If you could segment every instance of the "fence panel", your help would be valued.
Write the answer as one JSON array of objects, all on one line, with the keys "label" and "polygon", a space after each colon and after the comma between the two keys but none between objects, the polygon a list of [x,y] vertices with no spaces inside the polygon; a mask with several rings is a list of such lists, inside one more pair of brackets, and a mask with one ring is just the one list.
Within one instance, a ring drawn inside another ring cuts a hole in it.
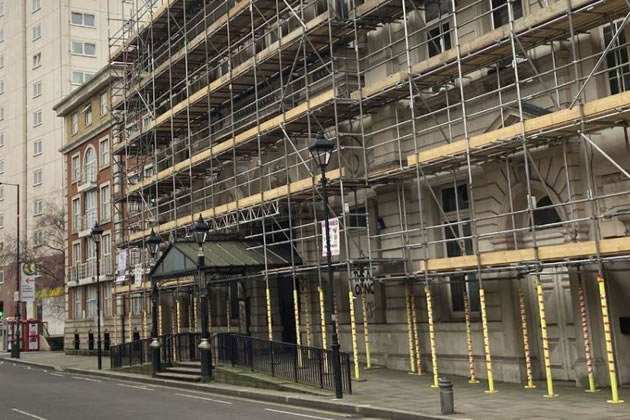
[{"label": "fence panel", "polygon": [[[332,351],[318,348],[301,346],[295,344],[265,340],[232,333],[219,333],[216,337],[216,352],[218,361],[236,366],[248,368],[252,370],[295,381],[297,383],[312,385],[322,388],[334,389],[334,382],[332,356]],[[343,391],[351,394],[350,354],[341,352],[340,356]]]}]

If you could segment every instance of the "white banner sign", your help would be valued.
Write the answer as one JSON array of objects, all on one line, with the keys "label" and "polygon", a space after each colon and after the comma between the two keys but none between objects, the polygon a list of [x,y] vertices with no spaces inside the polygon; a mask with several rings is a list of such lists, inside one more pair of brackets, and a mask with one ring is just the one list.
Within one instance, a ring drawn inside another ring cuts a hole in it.
[{"label": "white banner sign", "polygon": [[[330,241],[331,256],[336,256],[340,254],[340,235],[339,222],[337,218],[329,219]],[[326,232],[325,221],[321,221],[322,235],[322,254],[325,258],[327,255],[327,236]]]},{"label": "white banner sign", "polygon": [[37,276],[35,265],[23,263],[21,265],[21,280],[20,285],[21,301],[28,303],[32,303],[35,298],[35,280]]},{"label": "white banner sign", "polygon": [[118,252],[118,266],[117,270],[118,274],[116,280],[117,282],[121,282],[125,281],[125,274],[127,263],[127,251],[128,250],[124,249]]},{"label": "white banner sign", "polygon": [[137,287],[141,287],[142,280],[143,274],[143,269],[142,264],[139,263],[135,265],[134,270],[134,285]]}]

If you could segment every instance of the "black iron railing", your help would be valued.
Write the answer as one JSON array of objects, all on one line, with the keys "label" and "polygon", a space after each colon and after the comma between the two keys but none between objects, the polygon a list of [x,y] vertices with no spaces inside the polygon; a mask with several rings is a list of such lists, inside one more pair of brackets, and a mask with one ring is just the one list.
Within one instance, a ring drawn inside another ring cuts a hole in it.
[{"label": "black iron railing", "polygon": [[[334,389],[333,365],[332,351],[311,347],[299,346],[295,344],[264,340],[238,334],[220,333],[216,335],[216,343],[217,361],[224,363],[230,363],[234,366],[246,367],[252,370],[291,380],[299,383]],[[341,363],[342,383],[344,392],[352,393],[350,355],[344,352],[340,354]]]},{"label": "black iron railing", "polygon": [[[198,348],[201,338],[200,333],[182,333],[174,335],[166,335],[159,337],[161,347],[160,352],[162,365],[171,366],[176,362],[195,361],[199,361],[199,352]],[[153,339],[143,339],[121,344],[110,347],[110,354],[111,368],[118,368],[134,366],[151,363],[151,353],[150,344]]]}]

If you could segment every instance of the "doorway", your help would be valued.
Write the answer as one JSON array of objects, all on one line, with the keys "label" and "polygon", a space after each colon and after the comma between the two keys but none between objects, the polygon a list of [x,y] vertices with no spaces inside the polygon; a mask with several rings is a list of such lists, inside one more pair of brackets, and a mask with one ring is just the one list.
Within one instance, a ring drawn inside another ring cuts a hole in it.
[{"label": "doorway", "polygon": [[292,278],[278,278],[277,283],[279,306],[280,317],[282,328],[282,341],[295,344],[297,340],[295,324],[295,318],[293,296],[293,287]]},{"label": "doorway", "polygon": [[[540,276],[543,292],[549,344],[552,374],[553,379],[571,381],[575,380],[575,365],[578,355],[576,342],[577,336],[569,278],[568,274],[560,273],[555,269],[544,269]],[[537,332],[540,338],[540,318],[537,312],[536,317]],[[544,360],[541,345],[539,345],[539,360]],[[535,279],[533,278],[531,284],[535,285]],[[536,296],[534,286],[534,296]],[[538,311],[538,305],[535,310]]]}]

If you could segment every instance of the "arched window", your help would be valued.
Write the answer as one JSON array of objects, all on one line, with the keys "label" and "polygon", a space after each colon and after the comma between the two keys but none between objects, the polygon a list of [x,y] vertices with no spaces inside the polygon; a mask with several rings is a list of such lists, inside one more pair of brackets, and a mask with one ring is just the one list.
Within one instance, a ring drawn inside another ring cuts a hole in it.
[{"label": "arched window", "polygon": [[540,227],[539,229],[546,229],[551,228],[558,227],[558,225],[550,226],[545,226],[552,224],[561,222],[561,219],[555,207],[547,207],[553,205],[553,203],[549,196],[545,196],[536,202],[536,208],[533,213],[534,220],[534,224],[537,228]]}]

